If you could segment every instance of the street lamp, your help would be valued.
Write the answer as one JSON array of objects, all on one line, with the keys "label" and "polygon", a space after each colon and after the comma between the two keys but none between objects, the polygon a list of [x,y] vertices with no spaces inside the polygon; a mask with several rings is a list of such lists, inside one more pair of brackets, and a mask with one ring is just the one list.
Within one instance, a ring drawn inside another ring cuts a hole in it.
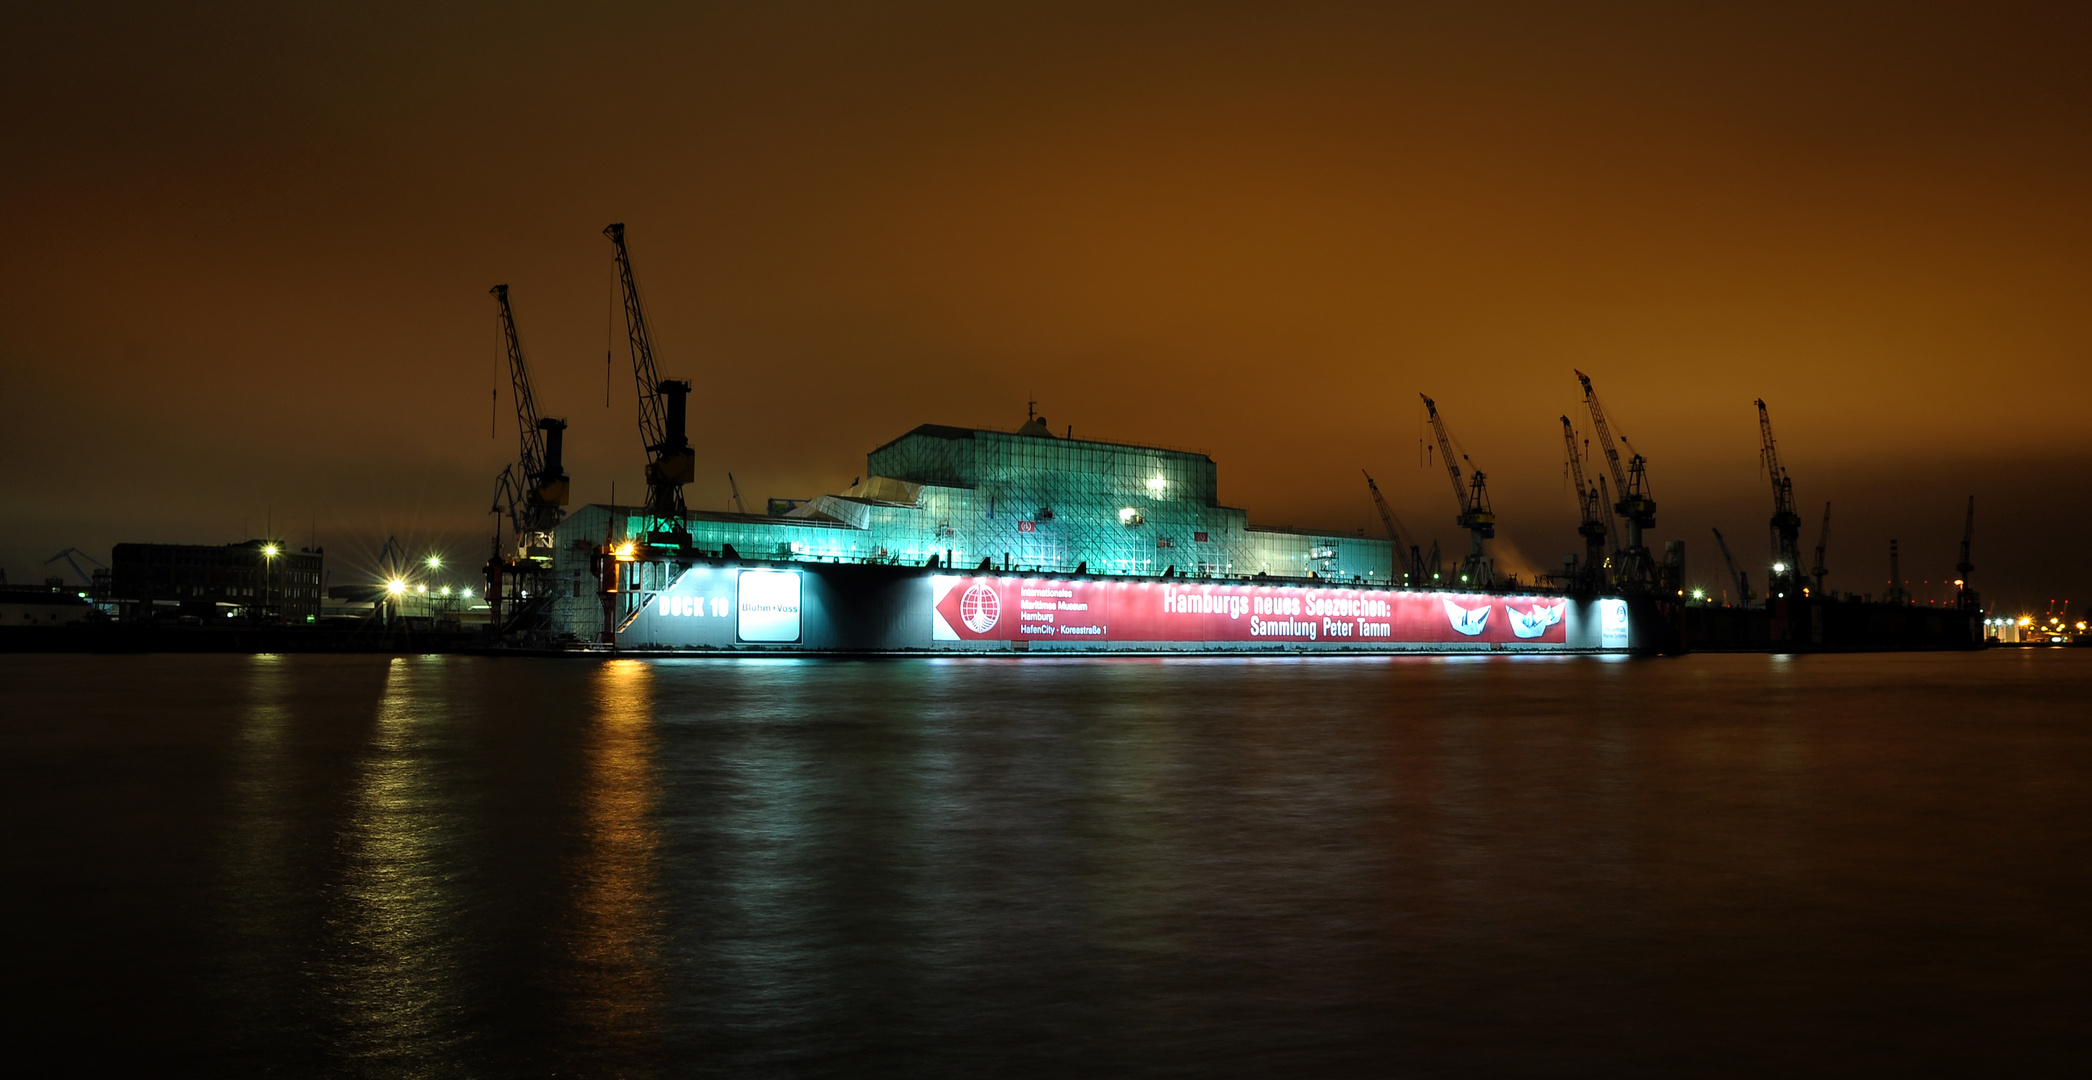
[{"label": "street lamp", "polygon": [[264,572],[262,576],[260,595],[262,611],[266,612],[272,592],[273,582],[273,561],[281,551],[277,544],[271,542],[263,545],[260,551],[264,558]]}]

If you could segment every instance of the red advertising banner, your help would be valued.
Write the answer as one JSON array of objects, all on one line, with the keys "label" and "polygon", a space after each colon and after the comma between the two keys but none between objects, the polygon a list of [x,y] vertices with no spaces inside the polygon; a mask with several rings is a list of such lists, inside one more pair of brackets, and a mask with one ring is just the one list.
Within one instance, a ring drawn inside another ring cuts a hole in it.
[{"label": "red advertising banner", "polygon": [[1564,598],[1289,586],[1081,580],[985,576],[933,576],[934,640],[1048,640],[1112,642],[1246,642],[1394,644],[1409,643],[1566,643]]}]

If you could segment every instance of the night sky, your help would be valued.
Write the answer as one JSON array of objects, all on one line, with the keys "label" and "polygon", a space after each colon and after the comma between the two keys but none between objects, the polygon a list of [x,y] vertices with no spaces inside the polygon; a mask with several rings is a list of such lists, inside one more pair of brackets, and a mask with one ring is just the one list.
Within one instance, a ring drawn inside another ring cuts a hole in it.
[{"label": "night sky", "polygon": [[2092,527],[2092,200],[2092,9],[2081,5],[1512,5],[1165,6],[955,3],[562,6],[10,5],[0,16],[0,462],[0,561],[11,581],[38,580],[52,551],[132,540],[222,543],[274,531],[326,545],[334,583],[362,580],[387,534],[474,563],[485,557],[493,476],[516,452],[489,286],[508,283],[544,412],[567,417],[575,504],[640,496],[643,458],[605,223],[625,222],[664,374],[693,380],[694,507],[726,509],[729,469],[751,500],[839,490],[864,471],[864,452],[922,422],[1016,427],[1031,396],[1058,431],[1207,450],[1219,463],[1223,499],[1261,523],[1379,532],[1358,469],[1371,469],[1411,528],[1458,547],[1451,485],[1419,458],[1422,390],[1491,480],[1505,569],[1551,568],[1579,547],[1556,417],[1580,405],[1573,367],[1592,374],[1619,430],[1649,457],[1661,539],[1687,540],[1690,576],[1716,585],[1715,525],[1755,569],[1768,560],[1754,397],[1767,400],[1813,548],[1823,501],[1832,500],[1831,588],[1880,592],[1893,536],[1918,596],[1946,599],[1967,496],[1977,495],[1976,585],[2008,610],[2092,592],[2083,538]]}]

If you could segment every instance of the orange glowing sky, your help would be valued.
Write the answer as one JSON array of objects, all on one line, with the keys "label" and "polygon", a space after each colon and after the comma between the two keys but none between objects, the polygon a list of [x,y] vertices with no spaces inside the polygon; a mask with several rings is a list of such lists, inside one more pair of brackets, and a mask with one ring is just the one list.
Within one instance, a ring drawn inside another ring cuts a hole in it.
[{"label": "orange glowing sky", "polygon": [[696,506],[725,507],[728,469],[753,499],[837,490],[863,471],[863,452],[922,421],[1014,427],[1032,395],[1057,429],[1205,449],[1219,461],[1223,498],[1261,523],[1356,529],[1373,517],[1357,469],[1371,468],[1411,526],[1454,544],[1450,486],[1418,463],[1418,390],[1430,393],[1491,481],[1508,561],[1550,566],[1578,546],[1555,418],[1578,405],[1572,367],[1592,373],[1623,431],[1650,457],[1662,539],[1685,538],[1693,574],[1713,578],[1712,525],[1761,563],[1770,498],[1757,476],[1756,396],[1768,400],[1813,543],[1822,501],[1833,500],[1832,587],[1878,591],[1894,536],[1913,582],[1949,576],[1966,496],[1978,495],[1977,584],[2004,606],[2084,594],[2092,477],[2092,317],[2092,9],[2073,5],[1557,6],[950,4],[354,7],[12,7],[0,17],[0,216],[1,566],[32,581],[51,551],[131,540],[222,542],[276,530],[327,544],[336,583],[356,575],[389,533],[478,561],[493,476],[515,450],[507,402],[489,439],[489,389],[499,373],[489,285],[508,282],[546,413],[567,416],[576,503],[637,494],[642,460],[620,326],[608,409],[603,353],[613,280],[604,223],[626,222],[664,372],[695,380]]}]

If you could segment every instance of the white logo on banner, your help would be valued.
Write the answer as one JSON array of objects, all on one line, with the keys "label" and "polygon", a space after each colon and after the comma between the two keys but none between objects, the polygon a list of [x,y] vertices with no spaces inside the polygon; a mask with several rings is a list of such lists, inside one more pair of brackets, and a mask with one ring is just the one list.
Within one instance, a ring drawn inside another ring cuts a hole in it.
[{"label": "white logo on banner", "polygon": [[1485,628],[1490,609],[1487,603],[1480,607],[1471,609],[1462,607],[1449,598],[1443,601],[1445,609],[1454,630],[1462,635],[1473,636],[1481,634]]},{"label": "white logo on banner", "polygon": [[1601,648],[1627,648],[1630,641],[1630,626],[1627,605],[1624,600],[1614,599],[1599,600],[1601,623]]},{"label": "white logo on banner", "polygon": [[994,628],[999,620],[1000,606],[999,596],[992,588],[983,584],[975,584],[964,593],[959,604],[959,612],[962,623],[973,633],[982,634]]},{"label": "white logo on banner", "polygon": [[1530,612],[1522,612],[1510,607],[1506,608],[1514,635],[1519,638],[1537,638],[1543,635],[1547,628],[1561,621],[1563,613],[1563,604],[1548,605],[1536,604]]}]

